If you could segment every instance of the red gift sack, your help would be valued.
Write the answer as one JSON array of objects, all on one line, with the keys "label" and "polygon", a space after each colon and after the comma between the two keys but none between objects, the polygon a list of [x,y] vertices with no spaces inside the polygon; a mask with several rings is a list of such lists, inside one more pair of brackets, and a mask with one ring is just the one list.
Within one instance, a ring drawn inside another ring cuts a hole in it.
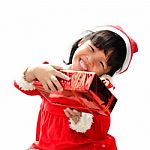
[{"label": "red gift sack", "polygon": [[53,104],[60,105],[72,108],[75,108],[82,111],[98,113],[104,115],[110,115],[117,101],[117,99],[108,89],[98,76],[93,72],[80,71],[66,70],[59,70],[63,73],[70,77],[70,81],[66,80],[60,79],[59,80],[64,90],[55,92],[49,91],[51,92],[46,92],[43,87],[39,81],[34,81],[34,85],[39,92],[44,96],[45,96],[47,100],[53,103]]}]

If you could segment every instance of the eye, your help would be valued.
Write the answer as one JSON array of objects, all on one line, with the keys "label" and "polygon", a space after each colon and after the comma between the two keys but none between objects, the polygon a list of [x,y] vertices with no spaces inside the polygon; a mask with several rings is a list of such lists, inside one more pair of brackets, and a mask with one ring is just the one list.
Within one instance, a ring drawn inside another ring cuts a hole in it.
[{"label": "eye", "polygon": [[104,64],[101,60],[100,63],[100,64],[103,68],[104,70]]},{"label": "eye", "polygon": [[95,51],[93,47],[89,45],[87,46],[89,46],[91,51],[94,52]]}]

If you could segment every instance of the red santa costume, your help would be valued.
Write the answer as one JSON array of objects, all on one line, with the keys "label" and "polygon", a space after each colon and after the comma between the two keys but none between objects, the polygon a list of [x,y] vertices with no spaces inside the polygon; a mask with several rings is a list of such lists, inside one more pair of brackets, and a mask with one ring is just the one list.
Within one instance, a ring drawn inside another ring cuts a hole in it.
[{"label": "red santa costume", "polygon": [[[18,81],[14,82],[15,87],[24,93],[31,96],[38,95],[41,97],[42,101],[40,108],[37,124],[36,135],[36,140],[31,146],[30,150],[71,150],[69,149],[76,150],[117,150],[116,142],[114,137],[108,134],[110,123],[110,116],[107,116],[82,112],[82,114],[79,122],[76,125],[70,118],[69,122],[64,112],[65,107],[61,106],[54,105],[49,101],[42,95],[40,93],[34,86],[33,83],[29,83],[22,78]],[[137,46],[135,42],[128,36],[124,32],[120,27],[112,26],[101,26],[94,29],[92,31],[108,30],[112,31],[120,35],[124,40],[126,44],[127,49],[127,53],[124,65],[123,65],[122,69],[116,73],[121,73],[125,71],[128,67],[130,63],[133,53],[137,51]],[[109,83],[107,78],[107,85],[111,87]],[[102,76],[105,78],[106,76]]]}]

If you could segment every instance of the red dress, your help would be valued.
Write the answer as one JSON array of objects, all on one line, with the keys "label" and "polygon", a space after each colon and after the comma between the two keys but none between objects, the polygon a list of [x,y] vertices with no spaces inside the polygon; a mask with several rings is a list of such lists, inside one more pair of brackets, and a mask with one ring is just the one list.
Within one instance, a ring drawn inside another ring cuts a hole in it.
[{"label": "red dress", "polygon": [[15,87],[24,93],[31,96],[35,95],[39,95],[42,99],[42,101],[40,109],[37,123],[36,136],[36,141],[32,144],[30,149],[33,150],[117,150],[116,143],[114,137],[108,134],[108,132],[110,124],[110,116],[108,116],[98,115],[94,114],[92,127],[84,133],[80,133],[73,130],[69,127],[69,123],[67,118],[64,112],[65,107],[55,105],[48,101],[36,90],[24,90],[20,88],[18,84],[14,82]]}]

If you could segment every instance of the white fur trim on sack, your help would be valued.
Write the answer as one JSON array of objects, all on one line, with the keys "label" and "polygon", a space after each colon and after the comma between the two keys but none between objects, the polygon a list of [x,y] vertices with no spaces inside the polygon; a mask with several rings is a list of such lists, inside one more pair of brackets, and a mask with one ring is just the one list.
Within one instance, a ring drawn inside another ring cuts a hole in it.
[{"label": "white fur trim on sack", "polygon": [[21,76],[19,80],[16,80],[16,82],[21,90],[27,91],[30,90],[30,91],[35,90],[35,88],[33,84],[33,82],[28,82],[24,79],[23,75],[22,78]]},{"label": "white fur trim on sack", "polygon": [[89,113],[86,113],[82,112],[82,114],[78,123],[74,124],[76,123],[71,119],[69,119],[70,125],[70,127],[71,129],[76,131],[77,132],[85,133],[88,129],[90,129],[93,122],[93,115]]}]

